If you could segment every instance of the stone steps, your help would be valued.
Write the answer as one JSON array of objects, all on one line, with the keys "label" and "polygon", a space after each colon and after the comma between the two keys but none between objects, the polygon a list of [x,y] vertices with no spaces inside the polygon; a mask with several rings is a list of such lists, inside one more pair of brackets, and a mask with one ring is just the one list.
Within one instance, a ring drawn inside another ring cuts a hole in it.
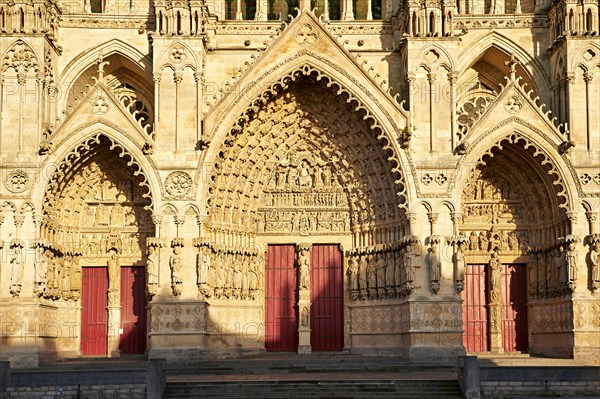
[{"label": "stone steps", "polygon": [[312,398],[367,398],[372,399],[374,394],[379,398],[409,398],[416,399],[427,398],[450,399],[463,397],[457,381],[448,381],[426,380],[417,381],[407,380],[376,380],[333,380],[323,381],[319,380],[309,381],[255,381],[201,382],[168,382],[163,397],[165,399],[217,398],[221,399],[234,398],[299,398],[303,397]]}]

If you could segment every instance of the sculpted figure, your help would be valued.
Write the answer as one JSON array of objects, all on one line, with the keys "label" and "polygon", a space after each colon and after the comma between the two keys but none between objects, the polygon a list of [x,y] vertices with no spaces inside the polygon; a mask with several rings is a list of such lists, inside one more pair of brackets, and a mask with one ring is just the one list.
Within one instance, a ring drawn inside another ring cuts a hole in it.
[{"label": "sculpted figure", "polygon": [[558,272],[558,281],[560,285],[566,284],[568,281],[568,274],[566,266],[566,255],[563,244],[560,244],[557,253],[556,251],[555,265]]},{"label": "sculpted figure", "polygon": [[568,275],[568,281],[571,283],[575,283],[577,279],[578,266],[577,255],[574,242],[570,242],[568,245],[568,248],[566,252],[566,263]]},{"label": "sculpted figure", "polygon": [[14,251],[13,255],[10,260],[11,268],[11,283],[10,292],[13,297],[18,297],[20,294],[22,286],[23,270],[24,266],[22,256],[22,249],[18,245],[14,247]]},{"label": "sculpted figure", "polygon": [[350,256],[348,262],[348,268],[347,273],[349,280],[350,288],[352,292],[358,292],[359,288],[358,275],[359,268],[357,260],[354,256]]},{"label": "sculpted figure", "polygon": [[377,288],[382,289],[380,288],[385,288],[385,278],[386,264],[384,254],[383,252],[379,252],[376,256],[376,264],[377,284]]},{"label": "sculpted figure", "polygon": [[61,283],[60,283],[62,294],[64,299],[68,299],[70,295],[71,288],[70,283],[71,285],[72,261],[72,255],[67,255],[63,258],[63,262],[61,274]]},{"label": "sculpted figure", "polygon": [[297,177],[297,184],[301,187],[312,187],[312,177],[310,169],[306,161],[304,159],[299,166],[298,168]]},{"label": "sculpted figure", "polygon": [[406,252],[404,258],[405,282],[408,287],[412,286],[416,279],[415,272],[415,256],[414,252],[413,243],[409,242],[406,248]]},{"label": "sculpted figure", "polygon": [[394,276],[395,266],[393,262],[394,260],[393,252],[389,251],[385,253],[385,266],[386,270],[385,281],[386,288],[390,288],[394,287]]},{"label": "sculpted figure", "polygon": [[79,299],[82,288],[82,269],[80,263],[80,256],[73,256],[72,261],[71,271],[70,282],[71,295],[72,299],[77,300]]},{"label": "sculpted figure", "polygon": [[310,289],[310,268],[309,251],[306,249],[301,249],[299,258],[298,263],[299,261],[300,284],[300,288]]},{"label": "sculpted figure", "polygon": [[173,253],[170,259],[171,277],[171,285],[172,291],[175,296],[181,295],[181,286],[183,282],[181,275],[181,269],[183,265],[183,261],[181,253],[181,248],[177,246],[173,249]]},{"label": "sculpted figure", "polygon": [[208,284],[209,279],[210,261],[210,248],[206,246],[203,246],[197,256],[197,284],[199,285],[204,284]]},{"label": "sculpted figure", "polygon": [[159,257],[157,249],[153,244],[148,247],[148,254],[146,264],[147,288],[147,293],[150,297],[156,294],[158,286],[158,273],[157,273],[159,262]]},{"label": "sculpted figure", "polygon": [[109,258],[107,262],[109,283],[109,291],[117,291],[120,284],[120,267],[117,250],[114,247],[109,250]]},{"label": "sculpted figure", "polygon": [[57,282],[59,269],[59,262],[58,258],[54,256],[50,250],[46,250],[46,254],[49,260],[48,265],[47,282],[46,291],[43,297],[50,298],[55,297],[58,286]]},{"label": "sculpted figure", "polygon": [[489,241],[485,232],[480,232],[479,235],[479,248],[480,250],[487,251],[489,247]]},{"label": "sculpted figure", "polygon": [[540,260],[541,256],[539,252],[532,253],[532,261],[528,265],[528,270],[529,272],[528,276],[529,288],[529,294],[534,297],[537,293],[537,280],[536,282],[538,270],[540,267]]},{"label": "sculpted figure", "polygon": [[[440,288],[441,270],[441,260],[438,248],[439,244],[435,241],[431,246],[429,256],[430,280],[431,288],[434,293],[438,293]],[[471,234],[474,236],[474,233]]]},{"label": "sculpted figure", "polygon": [[600,288],[600,242],[596,242],[595,244],[591,245],[590,258],[591,268],[590,273],[591,271],[592,290],[596,290]]},{"label": "sculpted figure", "polygon": [[464,242],[460,242],[456,251],[454,255],[455,279],[455,284],[459,292],[463,290],[463,286],[465,274],[465,261],[463,252],[464,250],[465,244]]},{"label": "sculpted figure", "polygon": [[500,298],[501,270],[501,264],[499,256],[499,252],[496,250],[491,253],[491,258],[489,262],[490,294],[490,301],[493,303],[500,303]]},{"label": "sculpted figure", "polygon": [[376,265],[373,258],[373,255],[369,255],[367,258],[367,271],[368,285],[369,289],[371,292],[371,297],[375,294],[371,291],[376,289]]},{"label": "sculpted figure", "polygon": [[36,295],[41,296],[45,288],[47,275],[48,265],[48,259],[45,252],[43,247],[39,246],[36,247],[34,268],[35,266],[35,286],[34,291]]},{"label": "sculpted figure", "polygon": [[469,249],[472,250],[477,250],[479,246],[478,238],[475,232],[471,232],[469,236]]},{"label": "sculpted figure", "polygon": [[366,297],[366,293],[368,288],[368,274],[367,276],[368,263],[365,255],[360,255],[358,266],[359,270],[358,274],[359,273],[358,277],[359,283],[359,287],[362,298]]}]

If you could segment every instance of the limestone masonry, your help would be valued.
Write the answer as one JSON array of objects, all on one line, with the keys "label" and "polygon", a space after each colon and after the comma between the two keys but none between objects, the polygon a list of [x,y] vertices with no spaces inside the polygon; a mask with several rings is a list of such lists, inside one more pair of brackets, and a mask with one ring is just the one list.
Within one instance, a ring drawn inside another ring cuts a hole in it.
[{"label": "limestone masonry", "polygon": [[533,355],[600,361],[600,38],[599,0],[315,0],[0,0],[0,357],[16,368],[37,366],[40,362],[80,356],[121,356],[144,353],[178,364],[209,357],[242,356],[268,351],[394,354],[413,360],[449,360],[466,353],[523,351]]}]

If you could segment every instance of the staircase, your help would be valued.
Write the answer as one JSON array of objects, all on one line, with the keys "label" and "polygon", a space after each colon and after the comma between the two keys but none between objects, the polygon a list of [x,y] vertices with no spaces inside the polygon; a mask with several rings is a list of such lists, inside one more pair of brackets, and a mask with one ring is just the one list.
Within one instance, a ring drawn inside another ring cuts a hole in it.
[{"label": "staircase", "polygon": [[292,356],[267,359],[233,360],[207,361],[198,366],[168,370],[166,387],[163,399],[204,398],[366,398],[409,398],[413,399],[426,398],[463,398],[457,379],[456,368],[451,366],[424,364],[413,364],[405,361],[389,358],[376,358],[346,356],[335,357]]}]

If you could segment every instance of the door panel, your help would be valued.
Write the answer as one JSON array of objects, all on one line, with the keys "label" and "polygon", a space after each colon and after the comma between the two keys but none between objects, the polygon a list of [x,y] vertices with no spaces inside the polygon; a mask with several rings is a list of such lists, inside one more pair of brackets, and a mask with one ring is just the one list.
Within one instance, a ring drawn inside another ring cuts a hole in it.
[{"label": "door panel", "polygon": [[463,305],[463,344],[468,352],[481,352],[489,350],[488,333],[488,313],[486,305],[486,269],[485,265],[473,264],[466,265],[465,282],[465,288],[462,293]]},{"label": "door panel", "polygon": [[296,305],[297,301],[297,289],[295,264],[296,260],[295,245],[269,245],[265,268],[265,346],[267,351],[298,351],[298,322]]},{"label": "door panel", "polygon": [[83,267],[82,272],[82,316],[81,320],[82,326],[80,347],[82,355],[107,355],[107,337],[108,329],[107,300],[108,280],[107,269],[104,267]]},{"label": "door panel", "polygon": [[526,296],[527,285],[526,284],[526,267],[522,264],[504,264],[502,271],[502,309],[501,314],[503,345],[504,351],[527,351],[527,319]]},{"label": "door panel", "polygon": [[342,255],[338,245],[313,245],[311,253],[311,300],[312,304],[311,317],[311,345],[313,351],[340,351],[343,347],[343,312],[342,289]]},{"label": "door panel", "polygon": [[119,349],[121,354],[143,354],[146,349],[146,330],[147,330],[145,286],[145,267],[121,267],[121,328],[124,330],[120,337]]}]

